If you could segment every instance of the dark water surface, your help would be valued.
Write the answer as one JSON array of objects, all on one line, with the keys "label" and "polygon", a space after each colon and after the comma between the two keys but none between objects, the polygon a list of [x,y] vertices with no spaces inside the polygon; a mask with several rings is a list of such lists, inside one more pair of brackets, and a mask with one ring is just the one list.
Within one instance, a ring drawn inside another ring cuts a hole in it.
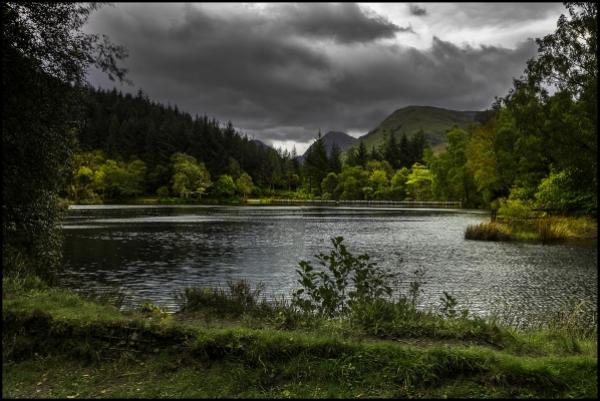
[{"label": "dark water surface", "polygon": [[254,283],[263,281],[267,294],[289,296],[297,286],[295,269],[300,259],[312,259],[314,254],[331,250],[329,237],[342,236],[353,254],[367,253],[378,263],[399,272],[402,281],[394,287],[405,293],[416,269],[423,268],[425,272],[421,305],[426,306],[438,305],[442,290],[454,294],[460,305],[480,314],[509,309],[521,314],[544,313],[555,309],[572,299],[597,299],[597,249],[595,244],[566,244],[546,246],[540,244],[469,241],[464,239],[464,228],[490,218],[484,213],[459,210],[361,208],[281,207],[168,206],[72,206],[63,225],[65,240],[64,250],[65,270],[61,275],[63,285],[87,293],[119,290],[125,293],[130,304],[150,301],[172,310],[176,308],[175,292],[187,286],[225,285],[228,280],[245,278]]}]

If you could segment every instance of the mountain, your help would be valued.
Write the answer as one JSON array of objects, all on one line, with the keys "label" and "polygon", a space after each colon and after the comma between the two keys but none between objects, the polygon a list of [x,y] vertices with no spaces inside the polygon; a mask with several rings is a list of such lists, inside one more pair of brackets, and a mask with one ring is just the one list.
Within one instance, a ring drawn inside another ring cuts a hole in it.
[{"label": "mountain", "polygon": [[[330,155],[331,149],[334,144],[337,145],[341,152],[342,152],[354,145],[358,143],[357,139],[343,132],[333,131],[329,131],[322,137],[324,142],[325,147],[327,151],[328,155]],[[298,158],[301,161],[303,161],[304,157],[313,145],[310,145],[303,155]]]},{"label": "mountain", "polygon": [[395,111],[381,122],[377,127],[361,137],[369,151],[374,146],[378,149],[385,140],[386,136],[390,133],[394,133],[397,142],[399,142],[402,134],[406,133],[407,137],[410,138],[421,129],[424,131],[427,142],[433,148],[439,148],[444,146],[446,142],[445,134],[447,130],[455,126],[465,128],[472,124],[477,124],[477,121],[483,112],[475,111],[459,111],[427,106],[408,106]]},{"label": "mountain", "polygon": [[257,145],[262,148],[272,148],[272,147],[257,139],[250,139],[249,141]]}]

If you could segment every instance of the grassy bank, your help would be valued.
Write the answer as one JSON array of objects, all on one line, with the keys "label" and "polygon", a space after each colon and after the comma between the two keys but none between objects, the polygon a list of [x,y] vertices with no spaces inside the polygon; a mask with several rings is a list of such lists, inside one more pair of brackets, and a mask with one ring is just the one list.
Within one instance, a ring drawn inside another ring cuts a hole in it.
[{"label": "grassy bank", "polygon": [[126,313],[109,304],[85,299],[67,290],[12,284],[3,287],[3,397],[377,397],[595,397],[597,393],[597,351],[595,330],[572,330],[578,327],[571,322],[564,326],[556,324],[529,331],[516,331],[493,322],[451,313],[418,312],[404,302],[385,302],[358,309],[348,316],[333,319],[294,310],[283,303],[268,304],[257,297],[258,292],[238,290],[189,290],[183,297],[184,306],[179,313],[168,315],[150,304]]},{"label": "grassy bank", "polygon": [[597,239],[597,219],[585,216],[576,217],[556,216],[547,216],[538,218],[522,219],[499,219],[495,222],[489,222],[476,225],[468,226],[465,232],[465,238],[476,240],[509,241],[538,241],[544,243],[551,243],[565,241],[569,241],[590,240]]}]

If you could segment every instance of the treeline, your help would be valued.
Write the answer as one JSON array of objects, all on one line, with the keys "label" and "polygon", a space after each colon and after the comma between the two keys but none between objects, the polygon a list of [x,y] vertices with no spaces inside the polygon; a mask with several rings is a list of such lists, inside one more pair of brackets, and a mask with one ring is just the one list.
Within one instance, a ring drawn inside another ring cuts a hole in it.
[{"label": "treeline", "polygon": [[[524,77],[514,81],[514,87],[505,98],[498,99],[491,109],[481,113],[478,123],[466,129],[454,128],[447,131],[447,148],[435,156],[428,147],[423,131],[401,135],[399,139],[390,133],[380,148],[367,149],[362,141],[344,155],[335,146],[328,152],[320,133],[300,164],[294,152],[275,150],[236,132],[230,123],[224,126],[206,117],[192,117],[174,107],[153,103],[140,90],[137,96],[89,89],[85,101],[86,117],[79,135],[79,146],[84,152],[77,157],[70,196],[75,199],[109,199],[143,195],[188,197],[240,195],[276,195],[285,190],[284,196],[307,198],[341,199],[440,200],[461,201],[465,207],[504,208],[516,212],[537,209],[567,212],[577,211],[594,212],[597,208],[597,106],[596,23],[597,5],[574,5],[567,3],[570,18],[560,17],[557,32],[538,40],[539,56],[529,61]],[[241,176],[247,185],[236,185]],[[591,32],[588,36],[580,37],[579,32]],[[546,89],[553,86],[552,95]]]},{"label": "treeline", "polygon": [[504,210],[508,215],[525,216],[534,208],[548,211],[597,213],[597,74],[597,3],[565,3],[570,16],[561,15],[554,33],[537,40],[539,54],[528,62],[524,76],[514,81],[514,87],[504,98],[498,99],[493,108],[493,116],[481,125],[467,131],[454,130],[448,134],[448,147],[445,153],[431,159],[429,164],[434,176],[434,194],[441,199],[459,199],[465,202]]},{"label": "treeline", "polygon": [[[145,195],[165,197],[198,198],[205,196],[221,198],[230,195],[273,195],[277,190],[286,191],[287,196],[307,198],[318,197],[351,196],[355,199],[399,199],[405,192],[383,188],[381,183],[374,185],[367,180],[375,170],[386,173],[387,182],[391,183],[396,170],[403,168],[403,176],[416,163],[423,163],[423,156],[427,147],[423,132],[419,132],[409,140],[404,134],[398,144],[392,134],[382,147],[368,152],[362,142],[343,162],[341,152],[335,147],[328,153],[320,133],[301,164],[294,151],[276,150],[235,131],[230,122],[225,126],[205,116],[192,118],[190,114],[179,111],[177,107],[165,106],[152,101],[140,90],[134,95],[121,93],[115,89],[109,91],[85,88],[82,105],[84,119],[78,134],[78,148],[73,161],[73,173],[64,195],[77,202],[97,202],[122,199]],[[328,183],[331,187],[332,174],[341,174],[344,167],[355,167],[340,178],[340,191],[323,191],[323,180],[329,175]],[[178,169],[178,160],[184,157],[193,169]],[[356,181],[343,181],[351,170]],[[247,184],[238,189],[235,183],[241,178]],[[191,178],[182,179],[182,170]]]},{"label": "treeline", "polygon": [[171,156],[169,163],[163,166],[161,170],[152,169],[150,173],[145,162],[134,157],[129,162],[108,159],[102,150],[77,153],[74,158],[75,170],[73,179],[68,187],[68,197],[76,202],[97,203],[107,200],[130,198],[151,193],[149,188],[155,187],[159,183],[166,183],[153,192],[162,198],[167,198],[173,196],[185,199],[194,197],[199,198],[207,193],[217,198],[227,198],[237,195],[245,198],[256,189],[251,176],[240,169],[236,175],[222,174],[214,181],[204,163],[198,161],[192,156],[182,153],[176,153]]},{"label": "treeline", "polygon": [[358,146],[349,150],[344,161],[339,150],[334,144],[328,153],[323,140],[319,132],[315,142],[309,149],[305,156],[302,168],[303,178],[303,190],[314,196],[319,196],[323,199],[375,199],[396,200],[413,199],[422,200],[431,198],[430,187],[426,182],[431,180],[430,172],[423,165],[425,153],[430,153],[422,131],[417,133],[410,140],[404,134],[399,144],[392,133],[379,150],[373,147],[369,153],[361,140]]},{"label": "treeline", "polygon": [[189,113],[179,111],[177,107],[166,106],[153,102],[140,90],[135,96],[120,93],[116,90],[106,91],[88,88],[84,98],[84,121],[78,135],[80,151],[87,152],[101,150],[107,158],[122,163],[138,160],[146,165],[146,178],[142,192],[146,194],[155,194],[158,188],[172,186],[172,156],[177,153],[184,153],[193,157],[204,165],[212,177],[227,175],[237,178],[243,173],[250,174],[258,188],[273,189],[295,189],[299,183],[299,164],[294,153],[282,150],[276,150],[235,131],[231,123],[224,125],[205,116],[192,117]]}]

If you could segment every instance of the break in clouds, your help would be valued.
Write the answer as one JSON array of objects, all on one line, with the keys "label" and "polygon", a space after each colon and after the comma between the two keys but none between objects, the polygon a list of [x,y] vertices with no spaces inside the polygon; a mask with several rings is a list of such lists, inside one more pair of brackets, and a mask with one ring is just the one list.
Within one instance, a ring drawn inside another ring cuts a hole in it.
[{"label": "break in clouds", "polygon": [[[496,96],[503,96],[525,68],[525,62],[535,54],[536,46],[532,39],[539,32],[523,33],[523,38],[511,46],[496,42],[467,45],[475,38],[465,37],[462,43],[456,40],[461,31],[452,24],[489,33],[495,26],[507,30],[507,20],[517,21],[520,30],[529,23],[540,31],[540,21],[555,20],[562,11],[561,5],[479,4],[398,4],[373,8],[355,4],[272,4],[265,6],[234,4],[137,4],[104,7],[91,17],[87,27],[88,31],[108,34],[114,42],[125,46],[131,55],[123,63],[129,70],[128,77],[135,85],[120,90],[135,92],[140,87],[154,100],[174,104],[191,114],[208,115],[223,121],[231,120],[236,128],[266,142],[285,143],[305,143],[314,138],[316,131],[338,130],[362,134],[373,128],[395,109],[410,105],[429,105],[461,110],[479,110],[489,107]],[[89,77],[92,84],[108,88],[115,85],[96,71],[91,71]],[[426,39],[429,43],[425,46],[410,45]],[[549,33],[554,27],[551,23],[542,34]],[[385,8],[393,18],[386,16],[381,7]]]}]

